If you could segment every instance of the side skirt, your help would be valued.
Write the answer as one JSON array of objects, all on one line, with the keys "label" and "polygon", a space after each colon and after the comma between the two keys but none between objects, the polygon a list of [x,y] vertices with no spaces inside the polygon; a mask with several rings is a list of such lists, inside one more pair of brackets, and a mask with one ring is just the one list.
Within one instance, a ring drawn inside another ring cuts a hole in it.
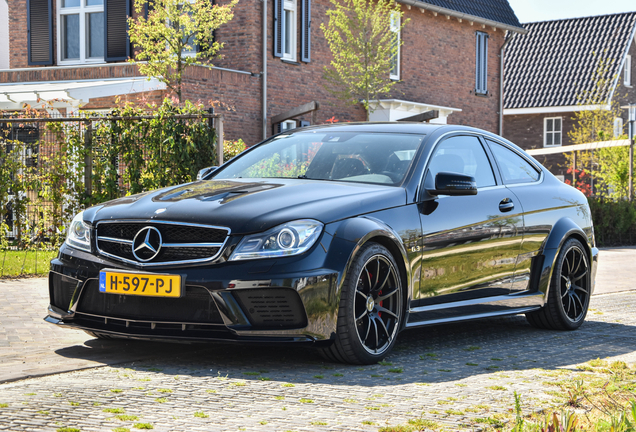
[{"label": "side skirt", "polygon": [[479,299],[410,308],[406,328],[450,322],[469,320],[525,313],[541,308],[544,304],[544,294],[534,292],[530,294],[497,296]]}]

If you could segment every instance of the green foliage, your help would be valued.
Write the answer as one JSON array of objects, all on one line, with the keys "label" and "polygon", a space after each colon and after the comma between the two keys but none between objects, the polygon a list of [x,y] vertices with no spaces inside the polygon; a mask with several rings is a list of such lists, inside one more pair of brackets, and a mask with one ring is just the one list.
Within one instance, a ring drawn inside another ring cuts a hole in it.
[{"label": "green foliage", "polygon": [[229,141],[225,140],[223,147],[223,158],[224,162],[228,161],[242,152],[247,149],[245,142],[241,139],[233,141]]},{"label": "green foliage", "polygon": [[[148,63],[137,63],[141,74],[158,78],[177,94],[180,103],[183,100],[181,87],[184,73],[189,66],[196,64],[206,64],[211,65],[211,61],[224,45],[214,40],[214,31],[233,18],[232,10],[239,0],[232,0],[229,4],[220,5],[208,0],[134,0],[134,7],[137,17],[128,19],[130,41],[137,50],[136,59]],[[149,6],[147,17],[143,10]],[[130,63],[135,63],[131,58]]]},{"label": "green foliage", "polygon": [[403,13],[399,4],[386,0],[371,1],[367,0],[330,0],[334,8],[327,10],[328,22],[320,24],[333,57],[330,66],[325,66],[323,76],[327,83],[326,89],[338,98],[355,106],[361,101],[367,111],[367,120],[369,115],[369,101],[389,92],[396,82],[390,79],[392,61],[398,54],[399,46],[404,42],[396,37],[409,20],[402,21]]},{"label": "green foliage", "polygon": [[[619,97],[615,96],[612,101],[608,101],[609,90],[615,78],[610,72],[614,61],[606,57],[602,55],[595,54],[597,64],[594,78],[596,83],[590,90],[582,92],[579,96],[579,104],[595,108],[576,111],[573,117],[574,125],[568,135],[573,144],[581,144],[627,138],[623,135],[614,138],[614,120],[622,115],[622,110],[618,102]],[[592,172],[596,182],[595,195],[607,198],[622,198],[627,196],[629,172],[628,151],[627,147],[612,147],[599,149],[593,152],[589,151],[577,152],[577,169]],[[571,167],[573,163],[573,153],[565,153],[567,166]]]},{"label": "green foliage", "polygon": [[602,247],[626,245],[632,245],[636,244],[636,203],[622,200],[607,200],[602,198],[594,199],[592,198],[588,200],[590,205],[592,219],[594,222],[594,230],[597,245]]}]

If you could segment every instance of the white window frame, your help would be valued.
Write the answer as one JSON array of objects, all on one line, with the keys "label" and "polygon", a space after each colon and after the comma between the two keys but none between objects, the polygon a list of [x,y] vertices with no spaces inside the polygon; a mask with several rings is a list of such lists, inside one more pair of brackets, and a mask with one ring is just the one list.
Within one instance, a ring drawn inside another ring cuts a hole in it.
[{"label": "white window frame", "polygon": [[[562,146],[563,142],[563,117],[545,117],[544,120],[544,147],[558,147]],[[554,120],[560,120],[560,128],[558,131],[554,129]],[[558,133],[560,138],[559,140],[560,144],[554,144],[554,136]],[[553,120],[553,126],[552,131],[548,131],[548,121]],[[548,140],[548,134],[552,134],[552,144],[547,144]]]},{"label": "white window frame", "polygon": [[484,32],[478,31],[474,33],[476,34],[475,66],[475,94],[480,95],[488,95],[488,45],[489,35]]},{"label": "white window frame", "polygon": [[[56,1],[57,45],[57,64],[61,65],[92,64],[105,63],[104,57],[96,58],[87,58],[87,41],[88,37],[87,32],[87,22],[88,14],[93,13],[104,13],[104,0],[101,5],[93,6],[86,6],[86,0],[80,0],[80,7],[62,7],[62,0]],[[80,37],[79,44],[79,59],[70,59],[64,60],[62,57],[63,32],[62,17],[66,15],[74,15],[79,13],[79,33]],[[104,38],[107,37],[105,27],[104,29]]]},{"label": "white window frame", "polygon": [[621,117],[617,117],[614,119],[613,126],[613,135],[615,139],[623,134],[623,120]]},{"label": "white window frame", "polygon": [[390,26],[390,30],[395,36],[397,44],[397,51],[396,56],[391,59],[390,79],[395,80],[400,80],[400,54],[401,54],[400,50],[401,34],[400,28],[401,24],[401,18],[399,14],[393,13],[391,16]]},{"label": "white window frame", "polygon": [[626,57],[623,75],[624,79],[624,84],[627,88],[632,86],[631,73],[631,55],[628,54]]},{"label": "white window frame", "polygon": [[[298,30],[297,26],[298,16],[297,11],[298,9],[297,4],[297,0],[283,0],[283,19],[285,20],[284,31],[281,35],[282,41],[283,60],[293,61],[297,61],[298,43]],[[290,39],[290,52],[286,52],[286,41],[288,34]],[[290,25],[287,25],[286,16],[287,14],[291,14]]]}]

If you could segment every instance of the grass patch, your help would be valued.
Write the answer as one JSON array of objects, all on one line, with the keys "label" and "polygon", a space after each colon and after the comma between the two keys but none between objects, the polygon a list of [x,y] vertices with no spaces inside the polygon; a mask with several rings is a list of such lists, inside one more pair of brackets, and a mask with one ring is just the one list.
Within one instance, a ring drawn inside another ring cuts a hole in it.
[{"label": "grass patch", "polygon": [[112,429],[112,432],[130,432],[130,429],[123,427],[119,427]]},{"label": "grass patch", "polygon": [[366,420],[362,421],[362,424],[365,425],[376,425],[376,423],[372,421]]},{"label": "grass patch", "polygon": [[478,366],[478,365],[477,363],[467,362],[466,365],[471,366]]},{"label": "grass patch", "polygon": [[153,425],[149,423],[138,423],[133,426],[133,427],[137,429],[144,429],[148,430],[150,429],[154,429]]},{"label": "grass patch", "polygon": [[324,377],[324,375],[314,375],[313,378],[319,379],[323,379]]},{"label": "grass patch", "polygon": [[385,361],[382,361],[378,362],[379,365],[384,366],[392,366],[393,364],[393,363]]},{"label": "grass patch", "polygon": [[375,411],[379,411],[380,409],[379,407],[371,406],[368,406],[364,407],[365,409]]},{"label": "grass patch", "polygon": [[206,393],[217,393],[217,391],[212,389],[208,389],[204,391],[206,391]]},{"label": "grass patch", "polygon": [[314,421],[309,424],[316,426],[324,426],[328,425],[328,423],[323,421]]},{"label": "grass patch", "polygon": [[312,399],[302,398],[298,401],[301,403],[314,403],[314,401]]},{"label": "grass patch", "polygon": [[110,392],[115,393],[122,393],[123,391],[124,390],[120,389],[114,388],[116,389],[110,389]]},{"label": "grass patch", "polygon": [[77,428],[67,427],[62,427],[55,430],[58,432],[81,432],[81,430]]},{"label": "grass patch", "polygon": [[202,411],[198,411],[193,414],[193,416],[199,418],[208,418],[209,416],[210,415],[206,414]]},{"label": "grass patch", "polygon": [[50,268],[50,261],[57,256],[58,251],[0,251],[0,277],[11,277],[36,274],[47,274]]},{"label": "grass patch", "polygon": [[45,415],[49,415],[50,413],[49,411],[41,410],[36,412],[38,413],[37,414]]},{"label": "grass patch", "polygon": [[348,398],[345,398],[343,401],[346,403],[357,403],[357,400]]},{"label": "grass patch", "polygon": [[155,402],[160,403],[164,403],[168,401],[168,399],[164,397],[159,397],[161,398],[157,398],[156,397]]},{"label": "grass patch", "polygon": [[174,392],[170,389],[169,389],[164,388],[160,389],[155,390],[161,393],[170,393]]},{"label": "grass patch", "polygon": [[289,388],[291,387],[295,387],[295,385],[290,383],[285,383],[280,385],[283,387],[287,387]]},{"label": "grass patch", "polygon": [[286,398],[283,396],[275,396],[275,398],[274,396],[275,400],[283,400]]},{"label": "grass patch", "polygon": [[333,374],[332,375],[332,376],[337,377],[341,377],[345,376],[341,373],[335,373]]},{"label": "grass patch", "polygon": [[233,382],[229,383],[229,386],[235,386],[239,387],[246,386],[246,383],[242,381],[237,381],[239,382]]},{"label": "grass patch", "polygon": [[121,421],[135,421],[139,419],[139,417],[134,415],[119,415],[115,416],[115,418]]},{"label": "grass patch", "polygon": [[69,401],[69,404],[72,406],[79,406],[80,404],[79,402],[71,401]]},{"label": "grass patch", "polygon": [[102,410],[104,412],[116,414],[125,414],[125,410],[122,408],[106,408]]},{"label": "grass patch", "polygon": [[0,403],[0,408],[5,408],[9,406],[9,404],[7,403]]},{"label": "grass patch", "polygon": [[252,376],[256,376],[260,375],[260,372],[243,372],[243,375]]},{"label": "grass patch", "polygon": [[403,372],[403,368],[391,368],[387,370],[389,371],[387,372],[394,373],[401,373]]},{"label": "grass patch", "polygon": [[452,372],[452,370],[450,369],[437,369],[438,371],[443,372]]},{"label": "grass patch", "polygon": [[271,381],[271,378],[267,377],[258,377],[259,380],[264,381]]},{"label": "grass patch", "polygon": [[506,391],[507,389],[508,388],[498,385],[494,385],[492,386],[488,386],[487,388],[492,390],[501,391]]}]

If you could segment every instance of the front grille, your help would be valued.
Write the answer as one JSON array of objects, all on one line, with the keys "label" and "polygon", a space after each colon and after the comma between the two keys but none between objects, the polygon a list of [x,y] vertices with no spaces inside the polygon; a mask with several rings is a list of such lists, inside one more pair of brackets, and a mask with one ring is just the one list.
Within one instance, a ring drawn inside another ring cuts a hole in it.
[{"label": "front grille", "polygon": [[261,289],[246,289],[236,290],[232,292],[233,296],[237,299],[248,318],[254,329],[262,330],[267,329],[294,329],[306,327],[307,323],[307,319],[301,299],[295,290],[286,288],[263,288]]},{"label": "front grille", "polygon": [[217,307],[208,290],[202,287],[185,285],[185,296],[178,298],[166,298],[111,294],[99,292],[98,280],[90,280],[83,289],[77,308],[77,313],[82,313],[122,319],[156,321],[184,323],[222,324],[223,322]]},{"label": "front grille", "polygon": [[[229,229],[220,227],[193,225],[165,222],[112,222],[98,222],[96,230],[98,251],[103,255],[142,266],[210,261],[218,256],[229,234]],[[138,233],[146,227],[156,228],[161,233],[161,247],[155,257],[147,250],[137,251],[137,258],[133,252],[133,242]]]}]

